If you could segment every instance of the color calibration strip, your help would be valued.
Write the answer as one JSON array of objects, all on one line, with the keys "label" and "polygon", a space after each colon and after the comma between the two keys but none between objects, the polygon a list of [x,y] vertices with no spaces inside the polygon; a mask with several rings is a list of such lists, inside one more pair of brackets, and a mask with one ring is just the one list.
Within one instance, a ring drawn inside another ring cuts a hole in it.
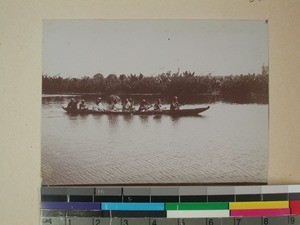
[{"label": "color calibration strip", "polygon": [[283,186],[280,185],[276,186],[239,186],[235,187],[229,186],[211,186],[205,187],[201,186],[185,187],[127,187],[67,188],[42,188],[41,214],[42,214],[41,224],[61,224],[66,225],[83,224],[96,225],[107,224],[130,225],[140,224],[141,225],[157,225],[161,224],[184,225],[199,225],[203,224],[208,225],[224,224],[237,225],[253,225],[257,224],[262,225],[270,224],[275,225],[296,224],[300,224],[300,185],[291,185]]}]

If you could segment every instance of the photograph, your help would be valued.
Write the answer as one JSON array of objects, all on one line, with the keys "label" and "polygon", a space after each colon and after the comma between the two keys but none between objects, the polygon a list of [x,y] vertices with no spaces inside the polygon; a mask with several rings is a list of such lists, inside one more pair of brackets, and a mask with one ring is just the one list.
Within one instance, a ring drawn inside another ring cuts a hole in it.
[{"label": "photograph", "polygon": [[268,20],[179,20],[108,20],[79,20],[43,19],[42,73],[41,164],[42,186],[75,185],[114,185],[235,184],[266,184],[268,180],[269,150],[269,46]]}]

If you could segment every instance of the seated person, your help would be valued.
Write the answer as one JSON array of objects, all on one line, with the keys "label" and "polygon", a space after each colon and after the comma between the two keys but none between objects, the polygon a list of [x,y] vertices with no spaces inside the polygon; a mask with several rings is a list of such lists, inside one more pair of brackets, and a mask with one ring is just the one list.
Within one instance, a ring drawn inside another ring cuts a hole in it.
[{"label": "seated person", "polygon": [[158,99],[157,103],[154,104],[154,111],[162,111],[162,108],[161,99]]},{"label": "seated person", "polygon": [[132,107],[131,108],[131,104],[129,100],[127,99],[129,98],[126,98],[123,104],[122,111],[129,112],[130,112]]},{"label": "seated person", "polygon": [[108,105],[107,108],[108,111],[119,111],[120,109],[120,105],[119,105],[117,100],[111,100]]},{"label": "seated person", "polygon": [[87,109],[87,104],[86,106],[85,100],[82,100],[79,106],[79,109]]},{"label": "seated person", "polygon": [[173,101],[172,102],[170,106],[170,110],[179,110],[179,109],[181,105],[179,104],[177,99],[179,99],[175,96]]},{"label": "seated person", "polygon": [[73,97],[70,102],[68,104],[67,108],[72,109],[77,109],[77,104],[79,103],[75,101]]},{"label": "seated person", "polygon": [[152,105],[144,99],[143,99],[141,103],[140,102],[140,106],[138,110],[139,112],[146,111],[150,108],[152,107]]},{"label": "seated person", "polygon": [[102,101],[101,97],[99,97],[96,102],[97,108],[96,109],[100,111],[105,111]]}]

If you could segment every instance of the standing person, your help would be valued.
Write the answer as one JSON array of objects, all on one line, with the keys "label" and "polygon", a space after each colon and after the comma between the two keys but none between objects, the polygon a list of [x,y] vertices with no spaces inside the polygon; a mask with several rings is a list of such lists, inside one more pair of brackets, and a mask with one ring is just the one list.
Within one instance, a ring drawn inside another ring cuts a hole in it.
[{"label": "standing person", "polygon": [[102,101],[101,97],[99,97],[96,102],[97,108],[97,110],[102,111],[104,111],[105,110],[103,104],[102,105]]},{"label": "standing person", "polygon": [[162,111],[162,108],[161,99],[158,99],[156,103],[154,105],[154,111]]},{"label": "standing person", "polygon": [[86,106],[85,100],[82,100],[79,106],[79,109],[87,109],[87,104]]},{"label": "standing person", "polygon": [[150,108],[152,107],[152,105],[144,99],[143,99],[140,104],[140,106],[138,110],[139,112],[146,111]]},{"label": "standing person", "polygon": [[175,110],[179,110],[180,106],[181,106],[178,101],[178,98],[175,96],[173,101],[172,102],[170,106],[170,110],[173,110],[171,111]]},{"label": "standing person", "polygon": [[122,110],[125,112],[130,112],[131,110],[131,104],[129,100],[127,99],[129,98],[126,98],[123,104]]}]

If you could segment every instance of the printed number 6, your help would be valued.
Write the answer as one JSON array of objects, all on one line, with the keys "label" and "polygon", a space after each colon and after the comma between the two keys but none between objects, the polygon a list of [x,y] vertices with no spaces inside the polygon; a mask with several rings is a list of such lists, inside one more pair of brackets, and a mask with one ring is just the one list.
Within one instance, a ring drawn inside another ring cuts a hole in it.
[{"label": "printed number 6", "polygon": [[214,225],[214,223],[213,219],[210,219],[209,221],[209,225]]}]

